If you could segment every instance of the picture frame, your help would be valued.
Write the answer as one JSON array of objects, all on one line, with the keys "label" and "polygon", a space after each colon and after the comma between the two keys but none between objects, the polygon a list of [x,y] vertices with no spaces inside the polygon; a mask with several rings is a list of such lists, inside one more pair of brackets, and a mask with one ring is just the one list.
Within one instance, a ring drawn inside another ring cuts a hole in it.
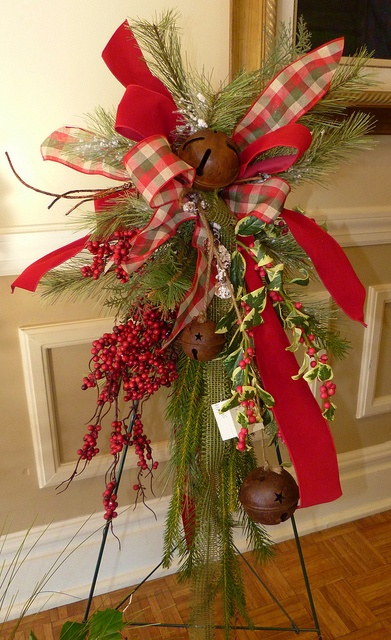
[{"label": "picture frame", "polygon": [[[250,71],[259,68],[262,60],[268,56],[268,41],[277,34],[278,26],[282,23],[296,25],[297,17],[297,4],[295,0],[231,0],[230,59],[230,72],[232,77],[242,68]],[[372,114],[376,120],[375,134],[391,134],[391,60],[372,59],[367,65],[375,71],[378,84],[365,90],[355,104],[354,108]]]}]

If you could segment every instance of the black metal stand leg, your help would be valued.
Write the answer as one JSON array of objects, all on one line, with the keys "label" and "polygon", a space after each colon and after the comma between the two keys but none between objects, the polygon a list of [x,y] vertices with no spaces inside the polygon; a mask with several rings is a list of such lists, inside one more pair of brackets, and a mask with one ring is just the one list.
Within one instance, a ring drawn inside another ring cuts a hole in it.
[{"label": "black metal stand leg", "polygon": [[[236,630],[259,631],[290,631],[298,635],[303,632],[318,633],[318,640],[321,640],[321,633],[317,617],[313,599],[299,537],[294,519],[292,517],[292,525],[304,581],[310,605],[314,627],[298,627],[287,611],[255,570],[235,545],[236,552],[240,555],[247,566],[275,603],[280,609],[289,621],[291,625],[290,627],[262,626],[252,626],[254,627],[234,625]],[[126,623],[130,626],[135,626],[139,627],[148,626],[153,626],[159,628],[183,628],[187,629],[191,625],[184,623],[173,623],[145,622],[135,621]],[[162,564],[161,562],[117,605],[116,609],[118,609],[149,579]],[[223,625],[215,625],[214,629],[223,629]]]},{"label": "black metal stand leg", "polygon": [[319,638],[321,633],[317,616],[313,598],[305,563],[300,540],[298,533],[294,516],[291,517],[291,522],[294,534],[297,549],[301,566],[302,573],[306,588],[307,595],[311,609],[311,613]]},{"label": "black metal stand leg", "polygon": [[[309,602],[312,616],[314,624],[320,640],[321,638],[321,633],[317,616],[313,598],[305,563],[300,540],[298,533],[294,515],[291,518],[291,522],[299,558],[303,577],[305,584],[307,595]],[[277,457],[279,464],[282,464],[282,458],[280,448],[278,442],[276,442],[275,447]]]},{"label": "black metal stand leg", "polygon": [[[94,594],[102,560],[109,530],[112,524],[112,520],[108,519],[103,530],[102,539],[91,585],[83,621],[83,622],[87,622]],[[115,493],[118,493],[118,491],[124,467],[126,457],[129,446],[127,443],[123,449],[120,461],[116,480]],[[139,401],[134,402],[134,403],[127,431],[128,435],[132,432],[137,412]]]},{"label": "black metal stand leg", "polygon": [[259,575],[252,566],[243,555],[235,545],[235,549],[250,570],[256,578],[262,585],[265,590],[275,603],[280,609],[291,623],[292,625],[292,629],[297,633],[299,633],[299,629],[289,614],[286,610]]}]

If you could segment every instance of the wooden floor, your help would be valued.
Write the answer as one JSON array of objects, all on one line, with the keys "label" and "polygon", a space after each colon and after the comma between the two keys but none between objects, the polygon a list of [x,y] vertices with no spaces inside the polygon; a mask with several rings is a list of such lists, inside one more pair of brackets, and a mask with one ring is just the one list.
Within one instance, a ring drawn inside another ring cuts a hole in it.
[{"label": "wooden floor", "polygon": [[[294,631],[289,621],[247,567],[245,577],[249,612],[256,627],[290,627],[289,631],[258,631],[236,630],[233,636],[235,640],[288,640],[299,637],[310,640],[320,637],[324,640],[386,640],[391,637],[391,511],[302,537],[301,543],[322,636],[313,631]],[[294,539],[277,545],[275,559],[269,562],[261,572],[262,578],[291,617],[299,629],[315,629]],[[135,594],[126,612],[127,620],[172,623],[186,622],[188,613],[188,587],[178,583],[175,575],[145,583]],[[28,640],[28,629],[33,628],[38,640],[58,640],[62,623],[69,619],[82,620],[86,602],[79,602],[27,618],[16,638]],[[187,640],[187,629],[149,627],[126,629],[122,637],[140,640],[180,639]],[[105,607],[116,607],[131,590],[131,588],[95,598],[92,610]],[[4,627],[0,634],[1,640],[6,640],[8,635]],[[218,640],[222,639],[222,631],[216,631]],[[251,556],[246,554],[246,559],[251,560]]]}]

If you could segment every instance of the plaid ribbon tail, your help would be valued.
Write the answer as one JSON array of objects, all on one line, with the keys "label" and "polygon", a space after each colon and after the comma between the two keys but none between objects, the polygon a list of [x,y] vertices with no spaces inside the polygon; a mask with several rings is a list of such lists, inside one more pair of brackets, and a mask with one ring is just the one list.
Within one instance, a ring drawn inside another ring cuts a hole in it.
[{"label": "plaid ribbon tail", "polygon": [[298,212],[284,209],[282,216],[295,239],[311,259],[320,279],[339,307],[352,319],[365,325],[364,318],[364,307],[366,291],[353,269],[348,259],[340,246],[335,239],[331,236],[313,220]]},{"label": "plaid ribbon tail", "polygon": [[113,179],[123,181],[129,179],[128,173],[123,169],[120,169],[110,163],[110,154],[103,155],[97,160],[86,160],[83,156],[78,154],[78,148],[83,149],[88,143],[97,145],[99,144],[94,134],[81,128],[71,127],[62,127],[55,131],[45,139],[41,146],[41,153],[44,160],[49,160],[57,162],[85,174],[98,174]]},{"label": "plaid ribbon tail", "polygon": [[177,228],[186,220],[194,218],[196,214],[190,213],[186,214],[181,210],[177,210],[175,204],[168,204],[156,210],[150,221],[144,228],[140,230],[133,242],[131,253],[126,264],[123,264],[124,269],[129,273],[133,272],[141,266],[162,244],[175,235]]},{"label": "plaid ribbon tail", "polygon": [[11,285],[12,293],[18,287],[30,291],[35,291],[41,279],[47,272],[73,257],[83,250],[91,235],[87,235],[79,239],[60,248],[53,251],[37,260],[26,268]]},{"label": "plaid ribbon tail", "polygon": [[285,181],[277,177],[273,177],[261,183],[255,183],[235,184],[224,191],[223,196],[228,206],[234,214],[240,218],[249,215],[255,216],[264,222],[269,223],[273,221],[282,211],[286,198],[290,191],[290,185]]},{"label": "plaid ribbon tail", "polygon": [[179,307],[175,323],[172,331],[163,347],[165,347],[176,338],[179,333],[194,319],[203,312],[214,296],[215,289],[212,277],[207,282],[208,266],[208,258],[207,249],[208,235],[206,230],[197,218],[192,240],[193,246],[197,249],[198,255],[194,278],[190,290]]},{"label": "plaid ribbon tail", "polygon": [[343,37],[329,42],[313,50],[296,60],[279,72],[259,96],[238,124],[234,130],[233,139],[241,149],[269,132],[295,122],[323,97],[328,90],[334,73],[342,55],[344,42]]},{"label": "plaid ribbon tail", "polygon": [[[294,354],[288,350],[289,340],[269,300],[263,313],[264,323],[253,328],[257,365],[265,388],[273,397],[275,401],[273,412],[280,429],[283,441],[286,445],[296,473],[300,492],[300,507],[307,507],[332,501],[341,496],[341,490],[335,446],[329,427],[307,382],[302,378],[295,380],[291,379],[298,373],[298,365]],[[244,256],[246,263],[246,283],[249,291],[257,289],[262,283],[260,276],[254,269],[254,263],[245,251]]]}]

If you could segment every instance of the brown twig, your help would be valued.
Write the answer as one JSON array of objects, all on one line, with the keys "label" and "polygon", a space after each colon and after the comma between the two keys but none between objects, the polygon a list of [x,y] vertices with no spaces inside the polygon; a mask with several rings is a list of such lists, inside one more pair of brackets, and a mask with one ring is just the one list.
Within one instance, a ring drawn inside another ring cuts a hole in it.
[{"label": "brown twig", "polygon": [[31,185],[21,178],[21,176],[17,173],[9,156],[8,152],[5,152],[6,157],[12,171],[15,176],[22,185],[38,193],[53,197],[54,199],[48,206],[48,210],[61,199],[77,199],[81,201],[64,214],[67,215],[86,202],[104,198],[115,193],[128,190],[132,188],[131,182],[124,183],[119,186],[109,188],[95,189],[78,189],[70,190],[60,194],[40,189]]}]

